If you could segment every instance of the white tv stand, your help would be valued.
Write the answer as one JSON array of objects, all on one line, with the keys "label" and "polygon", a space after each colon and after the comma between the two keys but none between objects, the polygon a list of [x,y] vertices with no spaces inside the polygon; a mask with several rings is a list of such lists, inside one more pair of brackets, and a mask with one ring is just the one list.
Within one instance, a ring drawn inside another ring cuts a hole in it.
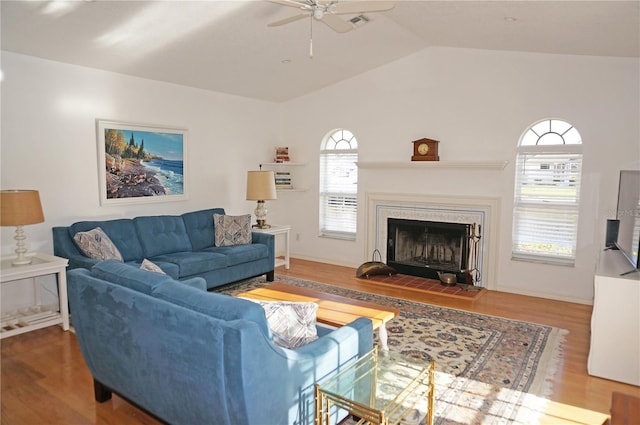
[{"label": "white tv stand", "polygon": [[640,273],[634,273],[622,274],[629,271],[632,267],[621,252],[616,250],[601,252],[594,280],[594,300],[591,324],[591,343],[588,361],[588,374],[640,386]]}]

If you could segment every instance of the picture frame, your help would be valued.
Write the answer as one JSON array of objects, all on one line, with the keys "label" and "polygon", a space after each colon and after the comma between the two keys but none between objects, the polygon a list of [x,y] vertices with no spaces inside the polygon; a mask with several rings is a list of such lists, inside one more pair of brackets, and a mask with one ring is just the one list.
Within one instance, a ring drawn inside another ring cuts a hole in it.
[{"label": "picture frame", "polygon": [[96,123],[97,131],[100,205],[181,201],[187,199],[187,129],[130,123],[98,119]]}]

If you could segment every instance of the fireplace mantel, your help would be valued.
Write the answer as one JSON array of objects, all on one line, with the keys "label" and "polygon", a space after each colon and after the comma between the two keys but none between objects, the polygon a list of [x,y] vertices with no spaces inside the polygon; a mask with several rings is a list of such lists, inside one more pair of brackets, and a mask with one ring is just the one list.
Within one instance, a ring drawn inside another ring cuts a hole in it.
[{"label": "fireplace mantel", "polygon": [[461,160],[459,161],[421,161],[405,162],[379,161],[360,161],[356,163],[358,168],[369,169],[462,169],[495,170],[503,170],[509,162],[505,160]]}]

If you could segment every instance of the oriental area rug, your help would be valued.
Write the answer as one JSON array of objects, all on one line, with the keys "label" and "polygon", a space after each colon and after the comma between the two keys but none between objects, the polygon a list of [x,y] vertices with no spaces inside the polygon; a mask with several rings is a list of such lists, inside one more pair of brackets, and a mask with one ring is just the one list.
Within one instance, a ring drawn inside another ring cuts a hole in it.
[{"label": "oriental area rug", "polygon": [[[407,356],[436,361],[436,378],[434,423],[439,425],[468,424],[531,424],[544,412],[545,398],[551,391],[551,381],[558,364],[567,331],[559,328],[474,313],[357,291],[311,281],[277,275],[275,281],[400,309],[400,315],[387,323],[389,349]],[[262,276],[221,288],[220,291],[231,295],[270,284]]]}]

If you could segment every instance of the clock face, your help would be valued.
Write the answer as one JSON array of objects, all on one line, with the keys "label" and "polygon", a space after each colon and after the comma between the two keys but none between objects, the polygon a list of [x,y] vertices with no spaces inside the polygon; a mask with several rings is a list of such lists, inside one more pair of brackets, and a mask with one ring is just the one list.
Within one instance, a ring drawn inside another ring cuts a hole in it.
[{"label": "clock face", "polygon": [[417,150],[420,155],[425,155],[428,153],[429,149],[429,147],[427,143],[422,143],[418,146]]}]

